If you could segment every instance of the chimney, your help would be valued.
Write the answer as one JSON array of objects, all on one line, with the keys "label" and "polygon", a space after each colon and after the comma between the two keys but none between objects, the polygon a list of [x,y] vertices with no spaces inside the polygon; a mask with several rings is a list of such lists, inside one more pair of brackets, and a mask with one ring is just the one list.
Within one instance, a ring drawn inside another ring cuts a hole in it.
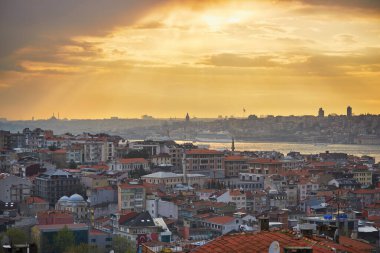
[{"label": "chimney", "polygon": [[266,216],[262,216],[258,218],[259,222],[259,231],[269,231],[269,217]]}]

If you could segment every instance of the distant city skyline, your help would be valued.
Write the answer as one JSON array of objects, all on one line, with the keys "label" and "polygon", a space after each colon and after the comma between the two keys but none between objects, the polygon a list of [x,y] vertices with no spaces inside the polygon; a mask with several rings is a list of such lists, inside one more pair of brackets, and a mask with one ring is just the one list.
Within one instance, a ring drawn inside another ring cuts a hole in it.
[{"label": "distant city skyline", "polygon": [[219,115],[245,117],[250,114],[261,115],[316,115],[321,106],[327,115],[332,113],[345,114],[348,104],[353,108],[353,114],[380,114],[380,46],[380,1],[312,1],[308,0],[292,1],[199,1],[195,0],[181,1],[158,0],[138,1],[113,0],[107,1],[93,0],[73,1],[45,0],[15,1],[0,1],[0,116],[12,120],[45,119],[51,117],[52,112],[60,112],[60,118],[77,119],[81,118],[98,119],[116,116],[122,118],[140,118],[144,113],[159,118],[182,118],[186,112],[199,118],[213,118]]},{"label": "distant city skyline", "polygon": [[[234,118],[243,119],[249,117],[250,115],[254,115],[260,118],[262,117],[275,116],[273,117],[280,116],[286,117],[293,116],[299,117],[306,116],[325,117],[337,115],[338,116],[349,116],[370,115],[380,115],[375,113],[374,114],[370,113],[360,113],[358,114],[354,112],[352,106],[347,106],[345,112],[334,112],[326,113],[325,107],[321,107],[313,114],[290,114],[286,115],[282,114],[261,114],[249,113],[244,110],[242,115],[225,115],[221,114],[214,116],[210,116],[202,117],[195,115],[190,114],[192,113],[187,112],[184,114],[179,116],[159,117],[154,115],[148,114],[144,114],[139,116],[123,117],[117,115],[113,115],[108,117],[98,118],[78,118],[60,117],[60,113],[53,113],[49,116],[45,118],[37,118],[33,117],[29,119],[9,119],[0,115],[0,120],[7,120],[11,121],[24,120],[49,120],[53,119],[62,120],[81,120],[92,119],[96,120],[109,119],[159,119],[157,120],[164,119],[162,120],[169,119],[176,119],[180,120],[181,119],[186,120],[188,115],[190,120],[195,118],[200,119],[207,119],[230,118]],[[349,115],[348,110],[352,113]]]}]

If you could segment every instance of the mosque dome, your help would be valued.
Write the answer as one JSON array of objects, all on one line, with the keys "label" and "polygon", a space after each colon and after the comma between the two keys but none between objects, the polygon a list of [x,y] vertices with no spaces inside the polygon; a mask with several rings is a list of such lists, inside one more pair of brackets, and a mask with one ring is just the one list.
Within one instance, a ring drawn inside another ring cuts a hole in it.
[{"label": "mosque dome", "polygon": [[68,200],[72,202],[79,202],[84,201],[84,199],[81,195],[77,194],[73,194],[73,196],[72,194]]},{"label": "mosque dome", "polygon": [[66,196],[62,196],[58,201],[60,202],[64,201],[68,201],[69,199],[69,197],[65,195]]}]

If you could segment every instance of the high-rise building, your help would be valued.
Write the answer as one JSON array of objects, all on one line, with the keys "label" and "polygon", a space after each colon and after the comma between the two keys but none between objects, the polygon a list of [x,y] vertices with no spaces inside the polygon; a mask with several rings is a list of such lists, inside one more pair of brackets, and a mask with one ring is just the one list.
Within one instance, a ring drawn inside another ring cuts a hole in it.
[{"label": "high-rise building", "polygon": [[352,107],[348,106],[347,109],[347,117],[352,117]]},{"label": "high-rise building", "polygon": [[318,115],[318,117],[324,117],[324,112],[323,108],[319,108]]},{"label": "high-rise building", "polygon": [[184,156],[185,154],[185,159],[186,173],[197,173],[202,174],[211,178],[225,178],[224,164],[223,162],[224,156],[223,152],[218,151],[214,150],[202,149],[192,149],[190,150],[186,150]]},{"label": "high-rise building", "polygon": [[75,177],[69,173],[62,170],[49,170],[36,177],[35,181],[36,191],[36,195],[48,201],[50,205],[54,205],[57,201],[59,199],[63,196],[71,195],[81,188],[81,186],[79,178]]}]

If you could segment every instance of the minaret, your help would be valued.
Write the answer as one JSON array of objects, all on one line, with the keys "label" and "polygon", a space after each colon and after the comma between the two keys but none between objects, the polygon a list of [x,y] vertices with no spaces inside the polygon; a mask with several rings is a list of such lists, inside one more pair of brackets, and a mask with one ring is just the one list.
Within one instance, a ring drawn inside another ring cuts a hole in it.
[{"label": "minaret", "polygon": [[187,127],[189,123],[190,119],[190,117],[188,113],[187,113],[185,118],[184,131],[184,136],[185,134],[184,138],[186,141],[187,137]]},{"label": "minaret", "polygon": [[235,144],[233,136],[232,138],[232,142],[231,149],[233,153],[235,150]]}]

